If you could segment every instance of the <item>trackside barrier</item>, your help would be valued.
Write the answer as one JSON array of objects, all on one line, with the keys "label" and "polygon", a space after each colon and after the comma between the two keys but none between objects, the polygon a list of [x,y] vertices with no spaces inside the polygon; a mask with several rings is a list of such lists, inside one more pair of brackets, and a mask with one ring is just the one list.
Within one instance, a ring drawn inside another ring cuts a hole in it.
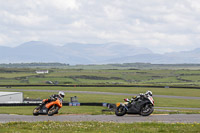
[{"label": "trackside barrier", "polygon": [[38,106],[40,104],[38,103],[0,103],[0,106]]},{"label": "trackside barrier", "polygon": [[190,86],[170,86],[154,85],[102,85],[96,84],[98,85],[0,85],[0,87],[5,87],[9,88],[14,87],[45,87],[49,86],[48,87],[52,86],[56,86],[59,87],[57,86],[64,87],[148,87],[153,88],[151,87],[156,88],[187,88],[196,89],[200,89],[200,87]]},{"label": "trackside barrier", "polygon": [[[41,103],[0,103],[0,106],[37,106]],[[109,106],[113,105],[115,104],[105,103],[80,103],[80,106],[98,106],[111,107]],[[69,103],[63,103],[63,106],[69,106]]]}]

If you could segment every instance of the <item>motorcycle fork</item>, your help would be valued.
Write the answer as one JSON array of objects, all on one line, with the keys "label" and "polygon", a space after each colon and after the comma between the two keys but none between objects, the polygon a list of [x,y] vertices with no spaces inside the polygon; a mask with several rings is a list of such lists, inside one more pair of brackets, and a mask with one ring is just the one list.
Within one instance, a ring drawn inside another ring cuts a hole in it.
[{"label": "motorcycle fork", "polygon": [[124,106],[127,111],[128,109],[126,105],[125,104]]}]

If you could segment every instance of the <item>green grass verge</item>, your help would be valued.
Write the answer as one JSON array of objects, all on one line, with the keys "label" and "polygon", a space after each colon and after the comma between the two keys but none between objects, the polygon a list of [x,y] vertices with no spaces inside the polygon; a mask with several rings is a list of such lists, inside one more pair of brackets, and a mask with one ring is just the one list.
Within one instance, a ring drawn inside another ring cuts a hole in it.
[{"label": "green grass verge", "polygon": [[[114,115],[114,112],[110,111],[102,112],[103,109],[107,109],[106,107],[90,106],[63,106],[59,111],[59,115],[65,114],[80,114],[97,115],[105,114],[108,115]],[[32,115],[32,112],[35,107],[36,106],[27,106],[19,107],[21,106],[15,107],[17,106],[14,106],[10,107],[0,107],[0,114],[9,114],[26,115]],[[169,109],[163,108],[165,109],[159,108],[161,109],[154,109],[156,110],[152,113],[155,114],[200,114],[200,110],[193,110],[175,109]],[[164,110],[162,111],[156,111],[158,110]]]},{"label": "green grass verge", "polygon": [[154,114],[200,114],[200,110],[195,110],[189,109],[185,110],[187,109],[172,109],[162,108],[164,109],[160,108],[159,109],[155,109],[153,113]]},{"label": "green grass verge", "polygon": [[85,133],[83,132],[102,133],[114,133],[118,132],[129,133],[152,133],[161,132],[166,133],[173,132],[180,133],[189,132],[193,132],[198,133],[200,130],[200,124],[198,123],[187,124],[181,123],[165,124],[167,123],[122,123],[102,122],[55,122],[49,121],[47,122],[35,122],[31,123],[27,122],[18,122],[0,123],[0,132],[9,132],[30,133],[35,133],[41,132],[45,133],[48,132],[48,133],[52,132],[61,133],[65,132],[70,133],[78,132]]}]

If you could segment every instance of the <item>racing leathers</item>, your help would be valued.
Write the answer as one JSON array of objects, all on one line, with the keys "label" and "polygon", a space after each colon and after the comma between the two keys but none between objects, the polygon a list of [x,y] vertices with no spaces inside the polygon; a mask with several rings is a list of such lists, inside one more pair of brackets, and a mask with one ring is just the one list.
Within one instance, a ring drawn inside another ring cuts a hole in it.
[{"label": "racing leathers", "polygon": [[58,97],[59,99],[59,95],[55,94],[51,95],[49,99],[43,99],[41,106],[46,104],[47,103],[52,102],[50,101],[55,101]]},{"label": "racing leathers", "polygon": [[133,100],[136,101],[141,98],[145,97],[145,94],[141,93],[137,96],[133,96],[131,99],[132,102]]}]

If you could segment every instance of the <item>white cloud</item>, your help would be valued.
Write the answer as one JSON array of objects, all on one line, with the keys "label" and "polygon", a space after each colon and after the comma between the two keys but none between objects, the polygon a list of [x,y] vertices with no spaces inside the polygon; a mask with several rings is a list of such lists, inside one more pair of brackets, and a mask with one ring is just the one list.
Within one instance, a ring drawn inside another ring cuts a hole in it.
[{"label": "white cloud", "polygon": [[107,18],[108,16],[108,19],[115,20],[116,21],[122,19],[123,19],[122,9],[115,7],[109,5],[108,7],[108,5],[104,7],[104,11],[106,15]]},{"label": "white cloud", "polygon": [[46,3],[48,3],[52,5],[53,6],[54,6],[59,10],[68,10],[69,9],[74,10],[78,10],[79,8],[79,4],[75,1],[77,0],[46,0]]},{"label": "white cloud", "polygon": [[171,0],[167,1],[163,0],[134,0],[136,1],[128,0],[115,0],[111,1],[103,0],[100,1],[96,0],[20,0],[20,2],[15,0],[0,0],[0,45],[9,46],[15,46],[27,41],[37,40],[40,41],[45,41],[49,43],[62,44],[70,42],[98,43],[117,42],[127,43],[131,45],[135,45],[148,48],[158,53],[173,51],[191,49],[199,47],[200,19],[199,20],[200,12],[200,0]]},{"label": "white cloud", "polygon": [[4,34],[0,34],[0,44],[2,44],[6,42],[9,38],[5,35]]},{"label": "white cloud", "polygon": [[9,13],[8,11],[3,11],[4,19],[5,23],[13,23],[18,24],[24,26],[36,26],[40,25],[43,21],[47,21],[48,19],[48,17],[46,16],[40,16],[35,14],[31,12],[27,12],[27,14],[22,15]]},{"label": "white cloud", "polygon": [[72,24],[68,25],[70,29],[71,28],[79,28],[77,29],[82,28],[89,28],[89,27],[84,20],[77,20],[79,21],[74,21]]}]

